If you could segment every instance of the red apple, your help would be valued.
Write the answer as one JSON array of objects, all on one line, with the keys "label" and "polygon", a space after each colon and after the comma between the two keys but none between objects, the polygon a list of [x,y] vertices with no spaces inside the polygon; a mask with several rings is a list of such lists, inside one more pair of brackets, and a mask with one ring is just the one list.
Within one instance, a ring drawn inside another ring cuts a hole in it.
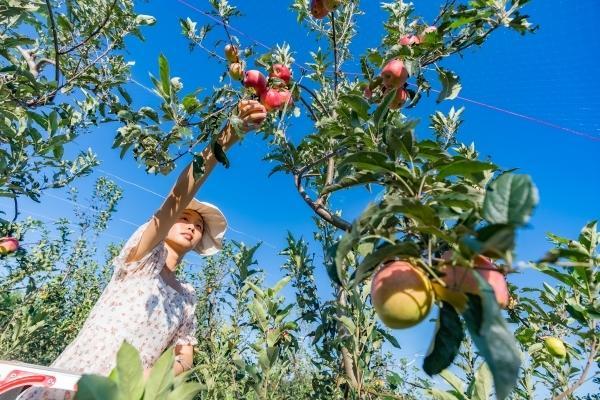
[{"label": "red apple", "polygon": [[328,14],[330,10],[326,7],[325,2],[325,0],[311,0],[310,7],[311,14],[313,17],[317,19],[321,19],[328,15]]},{"label": "red apple", "polygon": [[256,70],[250,70],[245,73],[244,77],[243,82],[244,87],[250,88],[254,88],[259,95],[265,92],[267,88],[267,81],[264,75],[260,71]]},{"label": "red apple", "polygon": [[[446,284],[448,289],[464,293],[479,294],[479,286],[473,273],[475,271],[492,287],[497,301],[500,306],[504,308],[508,305],[510,294],[509,296],[508,287],[504,274],[500,271],[497,268],[489,258],[479,255],[474,258],[475,269],[456,266],[449,266],[445,267],[442,279]],[[450,259],[452,253],[446,252],[441,257],[445,259]]]},{"label": "red apple", "polygon": [[288,103],[288,107],[292,105],[293,101],[291,93],[288,89],[284,89],[270,88],[260,96],[261,103],[263,104],[267,111],[277,110],[284,107]]},{"label": "red apple", "polygon": [[373,94],[373,93],[370,87],[368,86],[364,89],[363,93],[365,98],[367,99],[371,99]]},{"label": "red apple", "polygon": [[383,81],[383,85],[387,88],[399,88],[405,83],[408,78],[408,71],[401,60],[397,59],[393,59],[386,64],[382,70],[380,74]]},{"label": "red apple", "polygon": [[3,237],[1,238],[0,239],[0,254],[4,255],[7,254],[12,253],[18,250],[19,246],[19,243],[17,239],[13,237]]},{"label": "red apple", "polygon": [[396,94],[394,98],[391,102],[389,106],[390,109],[398,109],[405,103],[409,96],[408,92],[406,89],[402,88],[398,88],[396,92]]},{"label": "red apple", "polygon": [[409,46],[413,45],[420,44],[421,40],[418,36],[412,35],[406,35],[402,37],[401,37],[399,41],[399,44],[403,46]]},{"label": "red apple", "polygon": [[278,78],[282,80],[287,84],[288,84],[291,78],[291,71],[287,66],[280,64],[274,64],[272,67],[272,71],[269,75],[270,77],[274,77]]}]

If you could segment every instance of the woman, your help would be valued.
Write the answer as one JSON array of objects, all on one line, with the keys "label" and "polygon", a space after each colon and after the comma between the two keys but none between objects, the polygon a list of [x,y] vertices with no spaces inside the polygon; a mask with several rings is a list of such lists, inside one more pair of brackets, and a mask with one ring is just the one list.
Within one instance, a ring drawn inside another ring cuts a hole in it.
[{"label": "woman", "polygon": [[[205,172],[198,180],[194,180],[191,162],[183,171],[161,207],[148,222],[138,228],[113,262],[115,268],[112,278],[92,310],[77,337],[50,366],[57,368],[82,373],[108,375],[115,365],[117,352],[124,340],[128,342],[139,350],[146,376],[162,352],[170,346],[174,346],[175,356],[174,373],[178,374],[190,368],[193,361],[193,347],[196,343],[194,310],[196,304],[195,291],[191,285],[178,281],[175,275],[176,268],[186,253],[192,250],[204,255],[212,255],[220,250],[227,224],[224,216],[216,206],[193,199],[195,195],[217,163],[211,147],[207,146],[202,152]],[[243,130],[248,131],[260,125],[266,117],[266,109],[257,101],[243,101],[238,104],[239,116],[243,123]],[[73,394],[65,391],[31,388],[22,394],[18,399],[70,399]],[[218,138],[224,150],[229,149],[239,138],[228,125]]]}]

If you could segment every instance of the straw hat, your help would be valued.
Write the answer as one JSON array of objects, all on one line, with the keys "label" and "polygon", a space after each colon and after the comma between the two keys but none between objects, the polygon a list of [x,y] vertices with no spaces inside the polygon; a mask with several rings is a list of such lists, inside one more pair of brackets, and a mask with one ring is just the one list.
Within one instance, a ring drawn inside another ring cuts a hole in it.
[{"label": "straw hat", "polygon": [[214,205],[207,202],[202,202],[196,199],[193,199],[186,208],[196,211],[202,216],[204,223],[204,228],[201,240],[193,250],[200,254],[206,256],[216,254],[222,247],[222,241],[227,228],[227,222],[225,217],[221,211]]}]

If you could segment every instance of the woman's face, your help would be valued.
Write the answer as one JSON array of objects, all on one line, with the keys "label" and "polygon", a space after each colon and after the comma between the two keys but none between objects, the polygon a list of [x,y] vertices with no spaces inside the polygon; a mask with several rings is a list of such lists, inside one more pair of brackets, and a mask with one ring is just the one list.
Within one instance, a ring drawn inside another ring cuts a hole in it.
[{"label": "woman's face", "polygon": [[170,246],[180,253],[184,253],[194,248],[200,242],[204,228],[204,223],[200,214],[192,210],[186,209],[171,228],[168,233],[166,240]]}]

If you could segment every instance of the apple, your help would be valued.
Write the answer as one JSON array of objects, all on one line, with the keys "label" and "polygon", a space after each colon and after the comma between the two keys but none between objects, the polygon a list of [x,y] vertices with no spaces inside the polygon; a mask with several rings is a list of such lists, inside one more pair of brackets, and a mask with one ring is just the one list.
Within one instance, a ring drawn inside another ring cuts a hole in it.
[{"label": "apple", "polygon": [[264,75],[260,71],[256,70],[250,70],[245,72],[243,82],[244,87],[250,88],[254,88],[256,92],[260,95],[267,90],[267,81]]},{"label": "apple", "polygon": [[232,79],[240,81],[242,80],[244,76],[244,72],[243,67],[241,63],[231,63],[229,66],[229,73]]},{"label": "apple", "polygon": [[312,16],[316,19],[321,19],[328,15],[328,14],[330,10],[326,7],[325,2],[325,0],[311,0],[310,7],[310,11]]},{"label": "apple", "polygon": [[562,358],[566,357],[567,352],[564,343],[560,339],[553,337],[546,337],[544,340],[544,345],[548,351],[551,355],[557,358]]},{"label": "apple", "polygon": [[272,72],[268,75],[271,77],[275,77],[282,80],[283,81],[287,84],[288,84],[291,78],[291,71],[287,66],[280,64],[274,64],[272,67]]},{"label": "apple", "polygon": [[[458,266],[446,266],[443,271],[444,275],[442,279],[446,284],[448,290],[474,294],[479,294],[480,290],[476,279],[473,274],[475,270],[493,289],[497,302],[502,308],[506,308],[509,302],[510,295],[509,294],[506,279],[503,273],[499,271],[490,259],[483,256],[479,255],[474,258],[475,269]],[[441,257],[447,259],[451,259],[451,252],[445,252]]]},{"label": "apple", "polygon": [[371,99],[373,95],[373,93],[372,89],[368,86],[364,88],[363,94],[366,99]]},{"label": "apple", "polygon": [[409,96],[408,92],[406,89],[402,88],[398,88],[396,92],[396,94],[394,98],[389,105],[390,110],[391,109],[398,109],[405,103]]},{"label": "apple", "polygon": [[239,60],[238,55],[238,51],[237,47],[231,44],[227,44],[224,50],[226,59],[230,62],[233,63],[237,63]]},{"label": "apple", "polygon": [[7,236],[9,237],[4,237],[0,238],[0,254],[4,255],[8,254],[13,253],[18,250],[19,246],[19,243],[17,239],[13,237]]},{"label": "apple", "polygon": [[417,36],[413,35],[403,35],[399,40],[399,44],[403,46],[409,46],[416,45],[421,43],[421,39]]},{"label": "apple", "polygon": [[386,64],[382,70],[380,74],[382,78],[383,84],[386,88],[399,88],[405,83],[408,78],[408,71],[402,61],[398,59],[393,59]]},{"label": "apple", "polygon": [[293,104],[293,100],[291,94],[291,92],[287,89],[270,88],[265,92],[261,94],[260,99],[261,102],[267,111],[277,110],[284,107],[288,103],[288,107]]},{"label": "apple", "polygon": [[428,278],[422,271],[406,261],[393,261],[385,264],[374,276],[371,285],[371,300],[377,314],[383,323],[390,328],[398,329],[412,327],[425,319],[431,308],[433,299],[431,283]]}]

